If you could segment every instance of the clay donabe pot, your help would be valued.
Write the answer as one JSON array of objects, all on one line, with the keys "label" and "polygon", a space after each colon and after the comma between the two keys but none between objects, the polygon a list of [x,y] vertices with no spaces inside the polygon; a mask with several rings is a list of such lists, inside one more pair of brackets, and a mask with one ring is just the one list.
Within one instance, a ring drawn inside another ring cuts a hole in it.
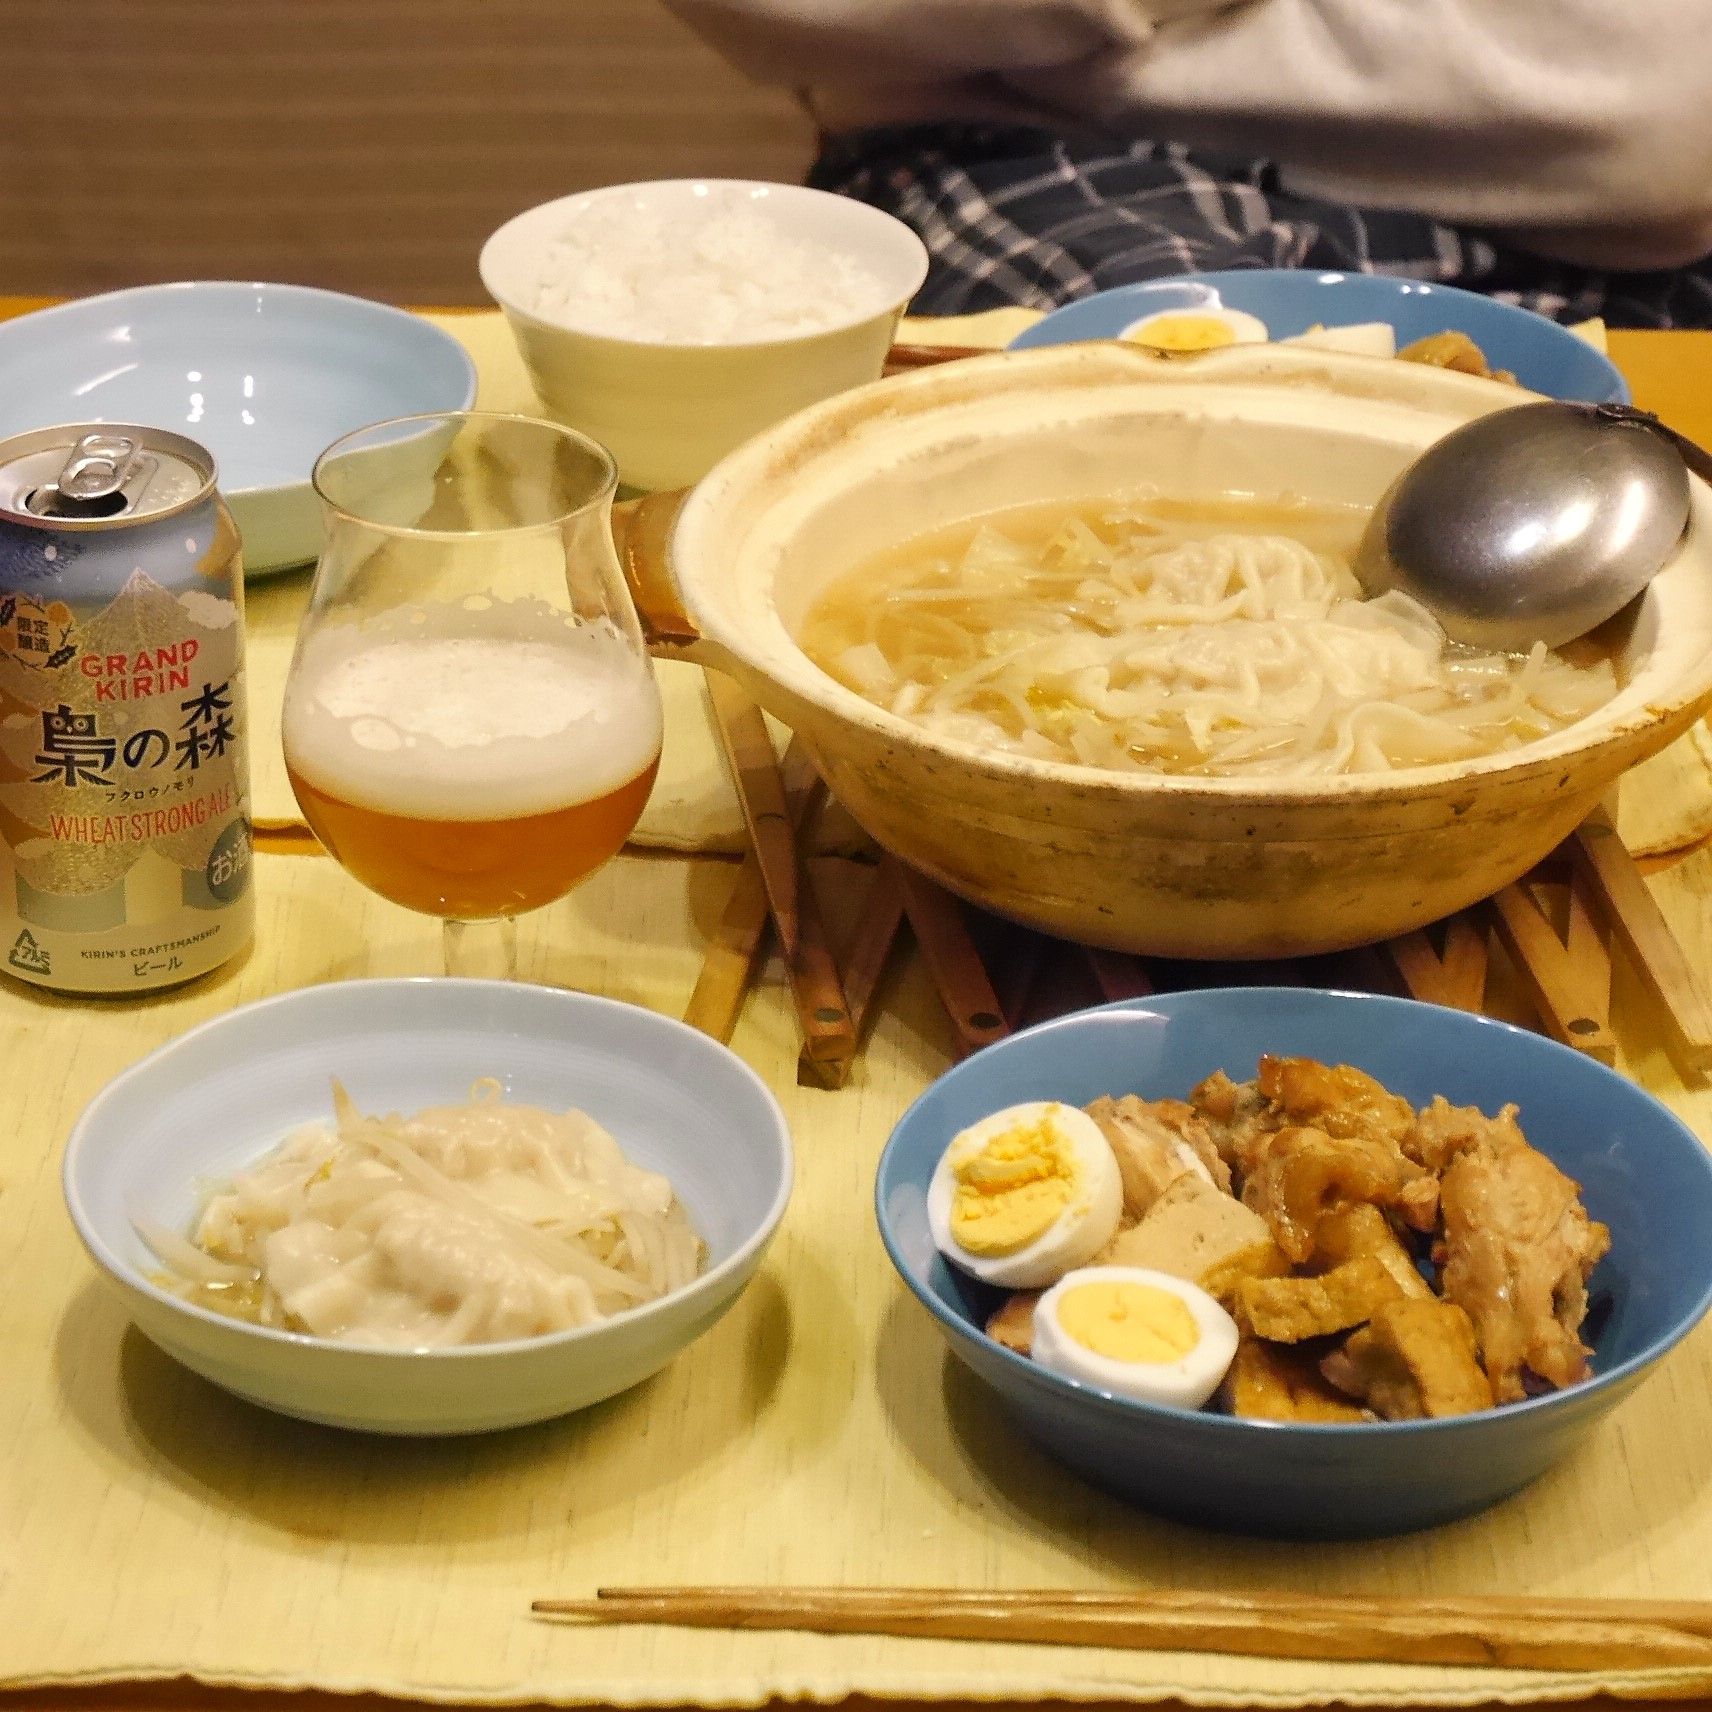
[{"label": "clay donabe pot", "polygon": [[1413,364],[1272,347],[1232,349],[1185,361],[1107,343],[972,359],[885,380],[804,410],[743,445],[684,496],[654,495],[622,517],[620,546],[656,647],[731,672],[765,708],[795,728],[838,798],[880,843],[966,899],[1031,926],[1093,944],[1174,957],[1243,958],[1302,955],[1380,940],[1452,913],[1516,880],[1576,827],[1622,773],[1678,736],[1712,700],[1712,490],[1695,481],[1691,525],[1672,563],[1612,627],[1622,688],[1606,707],[1547,739],[1481,760],[1372,775],[1280,781],[1123,775],[992,751],[925,732],[869,703],[814,666],[794,640],[806,612],[828,583],[875,553],[922,532],[1023,501],[1079,501],[1147,485],[1163,495],[1249,494],[1370,505],[1418,451],[1455,426],[1518,401],[1515,387]]}]

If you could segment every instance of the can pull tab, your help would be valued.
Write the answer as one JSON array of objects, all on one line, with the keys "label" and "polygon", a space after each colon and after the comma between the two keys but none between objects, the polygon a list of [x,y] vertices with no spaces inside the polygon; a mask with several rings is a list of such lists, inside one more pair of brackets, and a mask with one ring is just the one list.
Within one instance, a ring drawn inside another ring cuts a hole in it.
[{"label": "can pull tab", "polygon": [[86,433],[77,440],[53,486],[62,504],[72,509],[105,511],[121,509],[124,503],[123,490],[128,480],[138,473],[142,453],[138,442],[127,435],[98,432]]}]

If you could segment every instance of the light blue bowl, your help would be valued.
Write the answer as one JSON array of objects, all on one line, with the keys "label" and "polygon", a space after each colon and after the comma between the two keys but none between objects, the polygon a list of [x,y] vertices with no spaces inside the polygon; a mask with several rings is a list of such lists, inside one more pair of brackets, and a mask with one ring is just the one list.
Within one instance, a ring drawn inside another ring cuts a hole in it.
[{"label": "light blue bowl", "polygon": [[[1041,1447],[1094,1484],[1163,1514],[1230,1530],[1291,1537],[1377,1537],[1445,1522],[1487,1507],[1541,1475],[1625,1397],[1712,1306],[1712,1156],[1680,1121],[1631,1081],[1556,1043],[1490,1019],[1400,999],[1306,989],[1236,988],[1181,992],[1084,1011],[1024,1032],[984,1050],[934,1083],[901,1119],[880,1161],[875,1194],[880,1231],[894,1265],[962,1360]],[[1592,1277],[1594,1378],[1566,1390],[1479,1414],[1436,1421],[1341,1425],[1265,1423],[1130,1401],[1049,1373],[989,1339],[980,1328],[999,1295],[949,1267],[934,1249],[924,1212],[927,1182],[947,1142],[966,1124],[1015,1102],[1047,1098],[1083,1104],[1103,1093],[1179,1098],[1217,1068],[1246,1079],[1263,1051],[1354,1063],[1420,1106],[1436,1094],[1492,1112],[1513,1101],[1530,1140],[1580,1183],[1589,1212],[1610,1227],[1613,1246]]]},{"label": "light blue bowl", "polygon": [[419,317],[367,300],[302,286],[229,282],[187,282],[125,290],[75,301],[0,323],[0,438],[25,429],[96,421],[129,422],[177,431],[203,444],[216,458],[218,483],[240,527],[247,572],[262,572],[310,562],[319,552],[321,522],[309,477],[316,458],[333,440],[370,423],[397,416],[468,408],[477,394],[475,366],[459,341]]},{"label": "light blue bowl", "polygon": [[1275,340],[1304,332],[1317,325],[1336,326],[1384,320],[1394,326],[1399,346],[1440,331],[1461,330],[1478,344],[1492,367],[1514,372],[1522,385],[1549,396],[1572,400],[1629,402],[1630,392],[1622,375],[1608,359],[1566,328],[1535,313],[1457,288],[1385,276],[1312,271],[1256,269],[1191,274],[1130,285],[1094,294],[1049,314],[1012,342],[1012,349],[1113,338],[1143,316],[1166,310],[1222,306],[1257,316]]},{"label": "light blue bowl", "polygon": [[[214,1383],[279,1412],[338,1426],[409,1435],[467,1433],[550,1419],[619,1393],[661,1368],[724,1315],[752,1276],[784,1212],[792,1181],[792,1150],[782,1111],[761,1080],[721,1044],[678,1021],[616,1001],[516,982],[422,979],[345,982],[319,986],[241,1007],[188,1032],[126,1070],[97,1095],[75,1126],[64,1155],[63,1190],[76,1232],[142,1332],[164,1351]],[[538,1338],[425,1352],[368,1349],[254,1326],[190,1305],[150,1281],[159,1265],[132,1225],[136,1216],[188,1230],[204,1187],[255,1161],[298,1126],[329,1118],[331,1078],[342,1080],[361,1109],[386,1112],[463,1101],[476,1079],[492,1076],[518,1102],[585,1110],[612,1133],[632,1162],[667,1175],[709,1250],[705,1270],[687,1287],[594,1326]]]}]

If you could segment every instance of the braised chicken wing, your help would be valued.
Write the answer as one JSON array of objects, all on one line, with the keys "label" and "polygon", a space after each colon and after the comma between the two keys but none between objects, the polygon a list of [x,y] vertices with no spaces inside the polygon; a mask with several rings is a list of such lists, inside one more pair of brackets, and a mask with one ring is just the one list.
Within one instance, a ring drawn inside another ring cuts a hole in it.
[{"label": "braised chicken wing", "polygon": [[1231,1172],[1220,1157],[1207,1127],[1188,1104],[1178,1101],[1146,1101],[1130,1094],[1120,1098],[1100,1097],[1085,1108],[1112,1148],[1122,1177],[1125,1225],[1141,1221],[1168,1186],[1180,1176],[1194,1175],[1228,1193]]},{"label": "braised chicken wing", "polygon": [[1588,1377],[1587,1350],[1578,1333],[1588,1307],[1587,1278],[1611,1245],[1608,1228],[1590,1219],[1581,1203],[1578,1185],[1523,1139],[1509,1107],[1481,1139],[1465,1141],[1445,1169],[1440,1183],[1445,1234],[1439,1247],[1441,1291],[1447,1300],[1464,1308],[1474,1325],[1484,1368],[1499,1403],[1526,1396],[1525,1371],[1559,1388]]}]

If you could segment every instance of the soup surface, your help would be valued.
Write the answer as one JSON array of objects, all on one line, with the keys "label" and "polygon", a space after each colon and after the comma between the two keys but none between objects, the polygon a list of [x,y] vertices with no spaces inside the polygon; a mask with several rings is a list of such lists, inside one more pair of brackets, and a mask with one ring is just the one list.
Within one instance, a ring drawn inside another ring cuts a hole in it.
[{"label": "soup surface", "polygon": [[1138,495],[1014,508],[917,537],[851,570],[827,589],[806,615],[798,641],[813,662],[861,696],[931,732],[988,748],[1106,769],[1206,776],[1303,776],[1374,772],[1474,758],[1525,744],[1585,717],[1616,691],[1611,661],[1593,649],[1505,656],[1450,644],[1428,611],[1401,593],[1364,600],[1350,565],[1367,513],[1360,509],[1229,497],[1185,502]]}]

